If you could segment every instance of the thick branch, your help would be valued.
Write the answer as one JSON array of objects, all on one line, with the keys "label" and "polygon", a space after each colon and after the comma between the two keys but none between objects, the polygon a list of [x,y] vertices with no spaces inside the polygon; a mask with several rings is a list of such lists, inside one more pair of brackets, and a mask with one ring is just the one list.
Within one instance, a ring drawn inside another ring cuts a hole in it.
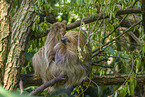
[{"label": "thick branch", "polygon": [[[108,18],[109,16],[105,16],[105,14],[104,13],[102,13],[95,15],[91,17],[85,18],[83,20],[84,23],[87,24],[96,21],[96,20],[99,20],[104,18]],[[81,23],[82,20],[76,21],[77,22],[71,23],[71,24],[68,24],[66,28],[67,30],[73,29],[73,28],[79,27]],[[105,16],[105,17],[104,16]]]},{"label": "thick branch", "polygon": [[129,14],[136,13],[141,13],[141,9],[139,8],[128,8],[130,9],[122,10],[118,10],[116,15],[118,16],[119,15]]},{"label": "thick branch", "polygon": [[[96,84],[100,86],[109,85],[122,85],[128,76],[128,74],[123,74],[121,75],[119,74],[115,75],[106,75],[101,77],[97,75],[93,77],[95,78],[93,79],[92,79]],[[145,83],[145,74],[140,74],[142,75],[138,75],[135,77],[137,78],[133,80],[137,80],[137,85],[144,85]],[[90,81],[86,81],[82,83],[85,85],[88,85],[86,84]],[[94,85],[93,82],[91,85],[95,86]]]},{"label": "thick branch", "polygon": [[42,85],[42,81],[41,78],[36,75],[32,74],[21,74],[20,77],[20,79],[22,79],[24,87],[31,86],[38,86]]},{"label": "thick branch", "polygon": [[145,0],[142,0],[142,8],[141,6],[142,10],[142,14],[143,20],[143,25],[142,23],[144,30],[144,34],[145,32]]},{"label": "thick branch", "polygon": [[[47,35],[49,31],[45,32],[47,33],[37,33],[36,35],[32,35],[31,38],[31,40],[38,39],[43,37]],[[33,31],[32,32],[33,34]]]},{"label": "thick branch", "polygon": [[49,13],[49,15],[48,15],[41,13],[40,15],[39,13],[40,19],[40,23],[45,20],[44,19],[46,16],[46,21],[49,23],[53,24],[53,23],[57,22],[56,18],[53,14],[55,13]]},{"label": "thick branch", "polygon": [[29,96],[34,95],[36,95],[40,93],[49,86],[52,86],[57,82],[64,80],[62,77],[55,77],[55,78],[49,81],[44,84],[43,84],[39,87],[30,93]]},{"label": "thick branch", "polygon": [[[87,24],[88,23],[90,23],[96,21],[98,18],[98,20],[106,18],[110,17],[109,16],[105,16],[105,18],[103,13],[100,13],[102,14],[92,16],[92,17],[85,18],[84,17],[83,22]],[[141,9],[139,8],[129,8],[131,9],[122,10],[118,10],[116,16],[122,15],[125,14],[137,13],[141,13]],[[67,26],[67,30],[69,30],[80,26],[81,22],[81,20],[76,22],[75,22],[68,25]]]},{"label": "thick branch", "polygon": [[[95,15],[91,17],[84,18],[83,21],[86,25],[87,24],[93,22],[97,20],[100,20],[105,18],[109,18],[109,16],[107,16],[103,13],[101,13],[96,15]],[[137,13],[141,13],[141,9],[137,8],[129,8],[131,9],[122,10],[118,10],[116,16],[122,15],[125,14]],[[73,23],[67,25],[66,28],[68,30],[75,28],[80,26],[81,22],[81,20],[77,21]],[[36,37],[32,39],[37,39],[41,37],[42,36],[44,36],[39,34],[38,36],[34,36]]]},{"label": "thick branch", "polygon": [[[96,74],[92,80],[97,84],[100,86],[109,85],[122,85],[128,76],[128,74],[121,74],[123,75],[118,74],[116,75],[106,75],[101,77],[97,75]],[[41,79],[37,76],[32,74],[25,74],[21,75],[23,82],[24,87],[30,86],[34,85],[32,86],[40,86],[42,83]],[[139,74],[141,75],[136,75],[137,84],[140,85],[145,85],[145,74]],[[84,86],[87,86],[89,82],[89,80],[85,80],[83,83]],[[92,87],[92,85],[94,86],[93,82],[91,85]]]}]

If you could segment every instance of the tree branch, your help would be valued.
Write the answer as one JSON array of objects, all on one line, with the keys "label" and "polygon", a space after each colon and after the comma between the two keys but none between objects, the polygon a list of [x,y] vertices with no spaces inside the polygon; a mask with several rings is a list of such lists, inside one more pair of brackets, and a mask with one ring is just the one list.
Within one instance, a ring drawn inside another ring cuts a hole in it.
[{"label": "tree branch", "polygon": [[[109,16],[103,15],[106,13],[102,13],[89,17],[83,19],[83,22],[86,24],[93,22],[97,20],[100,20],[105,18],[109,18]],[[118,10],[116,16],[122,15],[125,14],[137,13],[141,13],[141,9],[139,8],[129,8],[131,9],[122,10]],[[77,21],[73,23],[69,24],[66,26],[66,30],[69,30],[80,26],[81,22],[81,20]],[[33,37],[36,37],[31,39],[37,39],[45,36],[40,34]],[[49,32],[48,30],[47,34]]]},{"label": "tree branch", "polygon": [[130,14],[137,13],[141,13],[141,9],[139,8],[128,8],[130,9],[122,10],[118,10],[116,15],[118,16],[119,15]]},{"label": "tree branch", "polygon": [[[122,85],[128,76],[128,74],[117,74],[115,75],[106,75],[101,77],[97,75],[94,76],[94,79],[91,79],[100,86],[109,85]],[[141,75],[136,75],[136,79],[133,80],[137,80],[137,85],[145,85],[145,74],[139,74]],[[84,81],[83,84],[84,86],[88,84],[89,83],[89,79],[88,81]],[[94,87],[94,84],[93,83],[89,84],[92,86],[93,85]]]},{"label": "tree branch", "polygon": [[55,77],[55,78],[43,84],[39,87],[30,93],[29,96],[34,95],[36,95],[40,93],[49,86],[53,86],[55,83],[66,79],[62,78],[63,77]]},{"label": "tree branch", "polygon": [[22,79],[24,87],[31,86],[38,86],[42,85],[42,79],[38,76],[34,74],[21,74],[20,77],[20,79]]},{"label": "tree branch", "polygon": [[93,65],[105,68],[113,68],[113,66],[106,66],[94,63],[91,64]]},{"label": "tree branch", "polygon": [[[128,76],[128,74],[119,74],[113,75],[113,74],[111,75],[107,74],[109,75],[101,76],[103,77],[96,75],[94,75],[94,78],[92,80],[97,84],[100,86],[109,85],[122,85]],[[42,83],[41,79],[37,76],[33,74],[24,74],[22,75],[21,75],[23,82],[24,87],[31,86],[38,86],[42,85]],[[136,75],[137,85],[145,85],[145,74],[138,74],[140,75]],[[89,82],[89,80],[86,80],[82,82],[84,86],[87,86]],[[56,79],[54,79],[51,81],[55,80],[55,81],[55,82],[59,82],[61,80],[62,82],[62,78],[58,78],[59,79],[57,80],[56,80],[57,78]],[[92,84],[91,82],[90,86],[94,86],[93,82]],[[49,83],[48,86],[53,85]]]},{"label": "tree branch", "polygon": [[144,30],[144,34],[145,32],[145,1],[143,0],[142,1],[142,8],[141,6],[142,11],[143,23],[143,25],[142,23]]},{"label": "tree branch", "polygon": [[[38,39],[43,37],[47,35],[49,32],[50,31],[46,31],[46,33],[37,33],[36,35],[32,35],[30,40]],[[32,32],[33,34],[33,31]]]},{"label": "tree branch", "polygon": [[[92,56],[93,57],[97,55],[101,52],[103,51],[99,49],[101,49],[109,44],[123,35],[131,30],[131,28],[132,28],[142,22],[142,20],[138,22],[130,27],[125,31],[121,34],[116,37],[108,42],[104,44],[99,48],[93,51],[93,53],[97,51],[99,51]],[[103,48],[103,50],[104,50],[104,49]]]}]

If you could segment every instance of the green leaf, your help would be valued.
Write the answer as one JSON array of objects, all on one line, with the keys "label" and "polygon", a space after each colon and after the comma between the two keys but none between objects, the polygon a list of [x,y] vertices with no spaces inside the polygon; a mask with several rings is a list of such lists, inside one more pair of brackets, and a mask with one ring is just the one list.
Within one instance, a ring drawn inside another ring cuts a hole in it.
[{"label": "green leaf", "polygon": [[144,54],[145,52],[145,46],[144,44],[143,48]]},{"label": "green leaf", "polygon": [[27,52],[26,55],[26,59],[30,61],[32,59],[33,55],[31,52]]},{"label": "green leaf", "polygon": [[[0,97],[28,97],[28,96],[20,95],[19,94],[15,92],[11,92],[7,91],[0,86]],[[29,97],[33,97],[31,96],[29,96]]]},{"label": "green leaf", "polygon": [[114,97],[117,97],[118,94],[116,90]]},{"label": "green leaf", "polygon": [[35,29],[35,22],[32,27],[33,32]]},{"label": "green leaf", "polygon": [[135,61],[136,63],[136,72],[137,74],[139,70],[141,65],[141,61],[138,57]]},{"label": "green leaf", "polygon": [[28,27],[30,25],[27,23],[25,23],[25,26]]},{"label": "green leaf", "polygon": [[133,73],[130,77],[128,90],[130,91],[128,91],[129,95],[130,95],[134,93],[134,89],[136,85],[136,74]]},{"label": "green leaf", "polygon": [[118,90],[119,94],[121,97],[126,97],[124,96],[128,93],[127,92],[125,88],[125,86],[123,87],[122,85]]},{"label": "green leaf", "polygon": [[110,47],[109,50],[111,53],[112,54],[116,53],[114,52],[116,51],[112,49],[114,48]]}]

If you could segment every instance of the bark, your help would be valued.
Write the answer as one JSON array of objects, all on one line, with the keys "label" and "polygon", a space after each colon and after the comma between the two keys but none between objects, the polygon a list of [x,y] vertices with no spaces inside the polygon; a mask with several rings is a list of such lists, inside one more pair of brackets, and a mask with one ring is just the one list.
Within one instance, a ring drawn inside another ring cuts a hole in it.
[{"label": "bark", "polygon": [[[111,74],[113,75],[106,75],[102,76],[94,75],[94,78],[91,80],[95,82],[90,84],[90,86],[95,86],[95,85],[94,83],[95,83],[100,86],[109,85],[122,85],[128,77],[129,74],[119,74],[115,75]],[[43,84],[41,79],[37,76],[32,74],[23,74],[22,76],[21,74],[21,79],[22,77],[24,87],[30,86],[34,85],[32,86],[39,86]],[[141,75],[136,75],[136,77],[137,78],[133,79],[137,81],[137,85],[145,85],[145,74],[139,74]],[[88,86],[90,80],[86,80],[82,82],[83,86]],[[65,81],[62,82],[61,80],[61,83],[62,85]]]},{"label": "bark", "polygon": [[20,77],[22,79],[24,87],[31,86],[40,86],[42,83],[42,81],[40,77],[36,75],[32,74],[21,74]]},{"label": "bark", "polygon": [[[35,14],[34,13],[34,1],[30,0],[31,1],[23,0],[20,8],[15,15],[11,18],[10,19],[11,21],[9,23],[10,26],[9,30],[11,34],[9,34],[10,38],[9,39],[9,49],[5,66],[5,70],[3,82],[4,82],[4,88],[6,88],[8,90],[15,90],[17,88],[19,80],[20,73],[22,66],[24,63],[25,54],[27,50],[28,43],[30,39],[31,35],[31,30],[32,22],[34,18]],[[25,26],[25,23],[29,24],[29,27]],[[4,55],[3,57],[5,57]],[[8,31],[8,28],[7,29]]]},{"label": "bark", "polygon": [[8,49],[8,43],[7,45],[8,41],[8,38],[10,33],[9,28],[9,22],[8,18],[5,17],[8,17],[8,10],[10,6],[10,4],[3,0],[1,0],[0,5],[0,85],[2,85],[3,81],[4,69],[4,65],[6,62],[7,56],[6,58]]},{"label": "bark", "polygon": [[145,0],[142,0],[142,10],[143,22],[144,34],[145,32]]},{"label": "bark", "polygon": [[141,9],[139,8],[128,8],[130,9],[122,10],[118,10],[116,15],[118,16],[119,15],[130,14],[137,13],[141,13]]},{"label": "bark", "polygon": [[[101,77],[97,75],[93,77],[95,78],[91,80],[93,80],[93,81],[97,83],[97,84],[101,86],[106,85],[122,85],[128,77],[130,75],[128,74],[117,74],[115,75],[106,75]],[[145,74],[139,74],[141,75],[136,75],[136,77],[137,78],[133,79],[137,81],[137,85],[145,85]],[[129,80],[128,78],[127,82]]]}]

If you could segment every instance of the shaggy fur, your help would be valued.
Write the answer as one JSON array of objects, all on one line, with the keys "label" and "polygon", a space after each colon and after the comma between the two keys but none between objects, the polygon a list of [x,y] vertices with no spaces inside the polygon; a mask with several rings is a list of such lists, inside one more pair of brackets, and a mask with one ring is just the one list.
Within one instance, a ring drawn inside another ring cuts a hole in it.
[{"label": "shaggy fur", "polygon": [[[76,31],[70,31],[65,34],[65,30],[66,28],[64,23],[60,23],[58,22],[54,24],[53,24],[51,28],[51,31],[48,33],[47,38],[45,42],[45,45],[33,56],[32,60],[33,66],[35,70],[36,74],[37,74],[41,77],[44,82],[51,80],[55,75],[55,77],[66,74],[68,78],[68,80],[66,83],[66,85],[72,85],[81,83],[86,76],[87,76],[90,69],[90,67],[89,63],[91,60],[91,47],[88,43],[87,45],[87,40],[84,34]],[[65,43],[60,40],[64,37],[66,37]],[[87,51],[84,51],[84,47],[85,49]]]}]

